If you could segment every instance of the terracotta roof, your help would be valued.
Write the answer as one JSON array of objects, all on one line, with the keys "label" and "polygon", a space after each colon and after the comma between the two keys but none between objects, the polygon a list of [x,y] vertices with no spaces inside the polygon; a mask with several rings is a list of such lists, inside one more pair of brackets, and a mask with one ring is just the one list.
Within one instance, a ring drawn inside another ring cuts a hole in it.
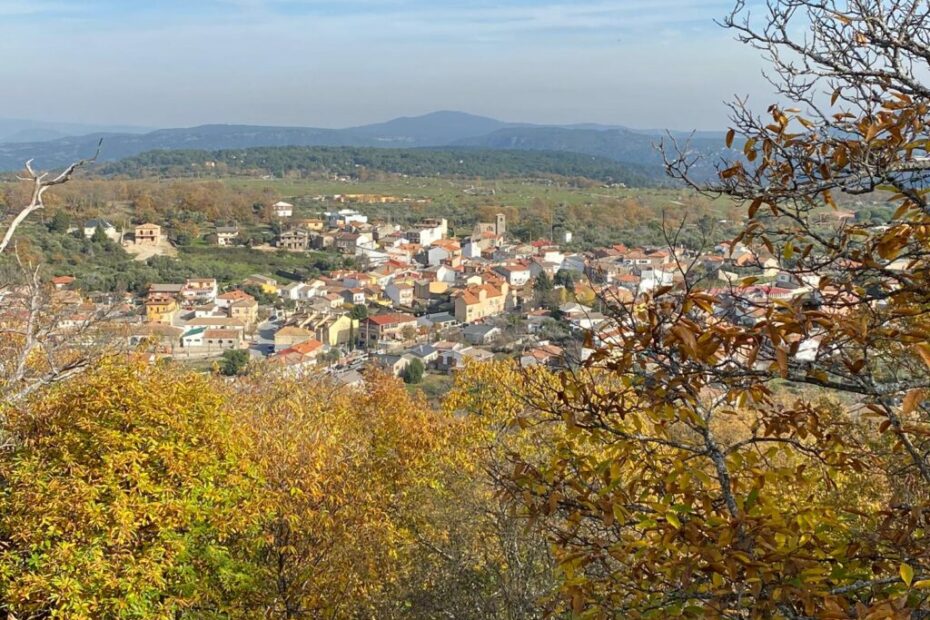
[{"label": "terracotta roof", "polygon": [[460,249],[460,245],[457,241],[450,239],[440,239],[433,242],[432,246],[439,247],[445,249],[449,251],[455,251]]},{"label": "terracotta roof", "polygon": [[504,294],[500,290],[491,284],[484,284],[480,285],[473,285],[468,287],[463,290],[460,296],[467,305],[472,305],[480,303],[479,295],[481,291],[485,292],[487,298],[499,297]]},{"label": "terracotta roof", "polygon": [[417,319],[411,315],[402,313],[390,313],[373,316],[366,319],[370,322],[376,325],[382,326],[409,322],[413,322]]},{"label": "terracotta roof", "polygon": [[317,351],[323,347],[323,343],[314,339],[313,339],[294,345],[277,353],[280,356],[284,356],[295,353],[304,356],[309,355]]},{"label": "terracotta roof", "polygon": [[247,300],[255,301],[254,297],[243,291],[238,289],[236,289],[221,294],[217,296],[217,299],[232,301],[236,301]]}]

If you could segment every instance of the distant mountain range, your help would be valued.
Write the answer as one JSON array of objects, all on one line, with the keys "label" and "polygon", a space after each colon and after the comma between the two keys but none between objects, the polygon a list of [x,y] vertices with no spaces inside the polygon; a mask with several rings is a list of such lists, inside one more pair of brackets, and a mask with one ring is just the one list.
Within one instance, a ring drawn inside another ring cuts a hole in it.
[{"label": "distant mountain range", "polygon": [[[654,146],[661,132],[595,124],[552,126],[511,123],[465,113],[443,111],[416,117],[403,117],[383,123],[340,129],[238,125],[205,125],[191,128],[163,129],[148,132],[109,130],[45,139],[40,136],[31,141],[3,141],[6,121],[0,120],[0,170],[8,171],[20,168],[25,160],[33,158],[38,168],[56,168],[92,154],[101,137],[104,141],[100,161],[115,161],[153,150],[214,150],[277,146],[328,146],[405,148],[428,147],[467,147],[487,149],[567,152],[598,156],[619,162],[655,168],[662,164]],[[691,144],[692,149],[710,155],[723,150],[723,133],[704,132],[695,136]],[[50,125],[46,127],[21,128],[7,135],[24,135],[23,131],[51,135],[74,126]]]},{"label": "distant mountain range", "polygon": [[93,133],[124,133],[133,134],[148,133],[154,129],[150,127],[140,127],[120,125],[105,125],[66,123],[20,119],[0,118],[0,144],[9,143],[28,143],[49,141],[69,137],[81,136]]}]

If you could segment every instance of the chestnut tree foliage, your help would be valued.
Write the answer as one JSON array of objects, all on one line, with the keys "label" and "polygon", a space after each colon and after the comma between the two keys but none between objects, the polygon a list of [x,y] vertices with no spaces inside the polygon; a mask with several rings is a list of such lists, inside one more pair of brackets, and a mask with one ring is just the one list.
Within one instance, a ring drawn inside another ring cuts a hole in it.
[{"label": "chestnut tree foliage", "polygon": [[545,540],[530,533],[497,497],[487,460],[500,428],[431,409],[424,400],[411,397],[399,379],[369,374],[365,391],[263,372],[234,380],[200,375],[173,365],[108,356],[91,363],[84,372],[38,388],[20,400],[3,404],[4,433],[10,440],[0,459],[0,609],[10,617],[87,619],[160,618],[207,620],[329,618],[536,618],[553,591],[552,565]]},{"label": "chestnut tree foliage", "polygon": [[[727,142],[737,153],[719,167],[719,183],[708,189],[689,178],[694,161],[686,149],[665,148],[669,172],[699,190],[744,200],[749,220],[737,240],[756,254],[760,271],[766,258],[778,260],[781,281],[795,293],[760,300],[754,277],[723,285],[706,281],[692,264],[680,264],[681,285],[661,288],[629,305],[612,302],[613,331],[580,368],[543,381],[534,373],[517,382],[521,403],[512,413],[522,432],[546,432],[551,439],[545,458],[512,452],[513,470],[501,483],[549,533],[563,575],[565,608],[578,617],[861,618],[922,618],[930,614],[930,401],[930,206],[928,202],[930,73],[930,5],[921,0],[771,0],[761,16],[740,6],[723,22],[743,41],[762,50],[772,65],[770,80],[790,106],[774,105],[758,116],[744,100],[735,102]],[[892,204],[895,214],[882,227],[824,215],[864,197]]]},{"label": "chestnut tree foliage", "polygon": [[18,618],[169,618],[180,609],[221,607],[216,582],[242,576],[225,541],[247,528],[241,510],[253,479],[240,443],[236,440],[221,398],[205,378],[186,376],[167,369],[105,359],[91,371],[43,389],[25,402],[4,406],[5,432],[16,440],[0,461],[0,598],[4,611]]}]

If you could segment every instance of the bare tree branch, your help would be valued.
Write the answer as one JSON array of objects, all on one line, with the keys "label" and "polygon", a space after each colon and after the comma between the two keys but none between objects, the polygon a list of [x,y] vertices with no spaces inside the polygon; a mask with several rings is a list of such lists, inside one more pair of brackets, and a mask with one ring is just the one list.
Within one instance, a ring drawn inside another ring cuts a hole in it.
[{"label": "bare tree branch", "polygon": [[31,158],[24,165],[26,176],[17,177],[21,180],[30,182],[33,186],[30,203],[17,214],[9,225],[0,243],[0,255],[4,252],[11,242],[18,227],[34,212],[44,208],[43,196],[50,187],[68,182],[72,177],[76,170],[85,165],[96,161],[101,149],[103,140],[101,137],[95,153],[90,159],[83,159],[71,164],[55,177],[49,178],[48,172],[38,173],[33,169]]}]

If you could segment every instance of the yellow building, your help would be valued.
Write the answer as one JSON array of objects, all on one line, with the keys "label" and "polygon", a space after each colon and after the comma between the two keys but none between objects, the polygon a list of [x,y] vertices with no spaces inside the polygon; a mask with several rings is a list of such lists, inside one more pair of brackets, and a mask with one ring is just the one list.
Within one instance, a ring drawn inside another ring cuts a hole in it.
[{"label": "yellow building", "polygon": [[145,301],[146,317],[149,322],[159,323],[167,325],[171,325],[176,317],[179,310],[177,300],[173,297],[165,295],[152,295]]},{"label": "yellow building", "polygon": [[253,298],[249,297],[248,299],[242,299],[232,302],[229,306],[229,317],[240,320],[246,325],[247,329],[251,329],[257,322],[258,316],[258,302]]},{"label": "yellow building", "polygon": [[471,323],[492,316],[502,314],[506,308],[506,301],[509,288],[506,283],[502,283],[499,288],[491,284],[473,285],[469,286],[456,296],[454,304],[454,310],[455,318],[461,323]]},{"label": "yellow building", "polygon": [[317,340],[318,340],[329,346],[336,346],[350,343],[358,335],[358,321],[352,319],[346,315],[342,315],[337,317],[328,317],[323,320],[316,323],[312,326]]}]

